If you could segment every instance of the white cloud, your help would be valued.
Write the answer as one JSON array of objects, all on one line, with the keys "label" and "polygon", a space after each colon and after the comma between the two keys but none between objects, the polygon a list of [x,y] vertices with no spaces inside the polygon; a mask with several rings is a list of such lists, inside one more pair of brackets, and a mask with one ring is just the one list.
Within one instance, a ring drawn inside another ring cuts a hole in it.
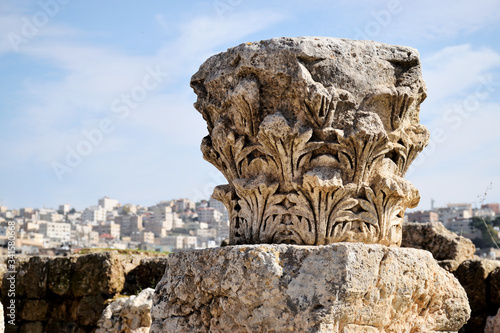
[{"label": "white cloud", "polygon": [[[280,19],[280,16],[259,11],[244,14],[233,13],[223,20],[216,17],[196,17],[190,22],[184,22],[179,30],[184,32],[165,42],[155,55],[141,57],[128,55],[122,51],[105,47],[99,47],[54,35],[33,39],[21,49],[22,55],[53,73],[52,77],[30,76],[24,77],[24,98],[15,118],[8,120],[10,128],[23,128],[22,133],[10,138],[8,144],[1,146],[0,150],[4,157],[2,167],[8,169],[17,164],[36,163],[41,168],[51,169],[52,161],[63,162],[67,153],[66,146],[74,148],[85,138],[81,131],[95,129],[102,118],[111,118],[116,129],[103,140],[70,177],[82,177],[92,170],[97,178],[101,177],[96,161],[102,164],[114,163],[120,154],[129,154],[131,146],[140,150],[148,147],[158,154],[154,162],[165,161],[168,166],[176,152],[168,151],[174,147],[193,146],[196,158],[202,162],[198,146],[206,131],[204,121],[191,104],[195,98],[189,86],[189,78],[204,59],[222,45],[241,38],[264,28]],[[146,66],[155,68],[158,64],[161,71],[169,74],[156,89],[149,91],[146,99],[130,111],[130,115],[123,120],[111,111],[112,102],[131,92],[134,87],[141,85],[146,74]],[[143,159],[132,159],[128,169],[143,169]],[[143,142],[145,132],[154,142]],[[190,156],[179,156],[180,160],[189,160]]]},{"label": "white cloud", "polygon": [[[413,164],[407,177],[419,188],[422,198],[423,208],[428,208],[431,197],[438,200],[450,202],[473,202],[478,195],[482,194],[489,184],[493,182],[493,187],[486,201],[500,201],[500,176],[498,172],[500,168],[500,133],[498,129],[500,122],[500,104],[483,102],[476,109],[472,110],[459,126],[454,128],[454,124],[448,122],[442,118],[437,119],[429,125],[431,133],[431,144],[424,150]],[[439,136],[432,136],[439,131]]]},{"label": "white cloud", "polygon": [[33,2],[25,0],[21,0],[14,2],[2,2],[0,5],[0,55],[13,52],[22,53],[28,45],[35,41],[42,40],[49,38],[73,37],[80,33],[73,28],[54,23],[55,19],[60,12],[64,10],[65,5],[61,5],[58,1],[48,2]]},{"label": "white cloud", "polygon": [[427,85],[429,98],[426,103],[428,104],[461,94],[469,88],[480,86],[482,81],[490,80],[495,68],[500,66],[500,54],[487,47],[483,47],[475,49],[469,44],[460,45],[447,47],[422,60],[423,68],[423,75]]},{"label": "white cloud", "polygon": [[[397,0],[403,9],[401,13],[395,16],[389,27],[388,33],[406,39],[411,38],[417,40],[431,40],[456,37],[456,36],[469,34],[488,26],[499,24],[500,2],[493,0],[472,1],[464,0],[448,0],[436,1],[432,0],[412,1],[405,1]],[[382,3],[389,3],[392,1],[383,1]]]}]

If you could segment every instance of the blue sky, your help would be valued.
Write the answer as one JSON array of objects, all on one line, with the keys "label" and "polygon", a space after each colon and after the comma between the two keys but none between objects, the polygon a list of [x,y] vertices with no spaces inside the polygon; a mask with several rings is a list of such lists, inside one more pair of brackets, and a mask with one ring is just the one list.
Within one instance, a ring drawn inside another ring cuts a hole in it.
[{"label": "blue sky", "polygon": [[[196,98],[189,85],[190,77],[209,56],[241,43],[283,36],[324,36],[371,40],[415,47],[421,54],[424,78],[428,88],[428,98],[421,106],[421,121],[431,131],[431,143],[414,165],[407,176],[421,192],[421,209],[429,209],[431,197],[441,206],[451,202],[481,202],[486,192],[485,202],[500,202],[500,2],[496,0],[391,1],[328,1],[318,0],[258,1],[236,0],[194,1],[108,1],[44,0],[39,1],[3,0],[0,5],[0,203],[11,208],[54,206],[67,202],[78,209],[95,204],[98,198],[107,195],[125,203],[151,205],[161,200],[183,197],[198,200],[209,197],[214,186],[226,181],[202,156],[198,146],[207,133],[204,121],[192,105]],[[74,152],[81,152],[80,158],[74,156]]]}]

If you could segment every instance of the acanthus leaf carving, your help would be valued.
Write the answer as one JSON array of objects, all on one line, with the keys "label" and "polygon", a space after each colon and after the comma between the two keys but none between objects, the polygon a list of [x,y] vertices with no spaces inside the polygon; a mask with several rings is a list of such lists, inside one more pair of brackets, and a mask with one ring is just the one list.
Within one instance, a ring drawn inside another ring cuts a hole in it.
[{"label": "acanthus leaf carving", "polygon": [[428,142],[428,131],[418,123],[419,104],[425,99],[425,86],[422,79],[418,54],[410,47],[404,52],[393,52],[393,46],[365,41],[352,41],[327,38],[298,38],[294,39],[275,39],[258,44],[244,44],[209,59],[192,78],[192,85],[198,95],[195,105],[207,122],[209,134],[202,142],[203,157],[223,173],[230,184],[216,187],[213,196],[224,203],[230,214],[230,244],[261,243],[285,243],[319,245],[342,241],[373,243],[396,246],[401,243],[401,225],[405,209],[417,205],[419,198],[418,191],[403,177],[411,163]]}]

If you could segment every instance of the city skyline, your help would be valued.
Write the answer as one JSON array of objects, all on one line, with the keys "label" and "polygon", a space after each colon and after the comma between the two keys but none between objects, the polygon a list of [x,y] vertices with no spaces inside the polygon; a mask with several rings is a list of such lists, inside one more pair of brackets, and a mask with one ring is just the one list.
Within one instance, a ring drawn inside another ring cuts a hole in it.
[{"label": "city skyline", "polygon": [[455,202],[485,203],[500,202],[500,93],[500,46],[496,37],[500,31],[500,3],[493,1],[478,2],[454,1],[406,3],[401,1],[374,1],[368,6],[363,1],[257,1],[253,2],[221,0],[170,4],[154,0],[142,6],[130,1],[102,3],[95,1],[44,0],[40,1],[8,1],[0,4],[0,57],[3,76],[0,85],[0,203],[10,208],[34,207],[56,207],[67,202],[80,209],[93,205],[98,198],[107,195],[124,203],[148,205],[170,198],[209,199],[214,186],[225,183],[223,176],[203,158],[198,146],[207,132],[202,116],[192,106],[196,98],[189,85],[189,79],[209,56],[241,43],[283,36],[324,36],[371,40],[414,47],[420,52],[424,79],[427,83],[428,97],[421,107],[421,121],[431,132],[430,144],[413,164],[407,176],[420,191],[421,201],[418,210],[430,208],[431,197],[435,199],[435,207]]},{"label": "city skyline", "polygon": [[[149,208],[165,202],[173,202],[186,199],[195,203],[199,203],[203,201],[207,202],[211,199],[210,197],[198,200],[192,200],[189,198],[184,198],[178,197],[167,199],[160,199],[154,202],[144,204],[138,204],[134,202],[123,202],[118,198],[111,198],[105,195],[96,198],[92,204],[82,207],[77,207],[68,202],[64,202],[53,206],[27,206],[11,207],[5,206],[9,210],[19,210],[24,208],[35,209],[33,210],[39,209],[58,210],[62,206],[69,205],[70,209],[75,209],[75,211],[82,211],[88,208],[100,206],[98,202],[104,198],[114,200],[116,200],[120,206],[131,205],[139,206],[143,208]],[[425,209],[421,207],[421,205],[413,209],[406,209],[407,212],[425,211],[442,208],[452,205],[458,205],[462,204],[469,205],[474,209],[479,209],[482,205],[497,204],[500,202],[486,200],[481,202],[477,201],[471,202],[442,202],[444,203],[436,206],[436,200],[432,199],[431,200],[429,207]],[[0,206],[2,206],[2,198],[0,198]],[[221,202],[220,205],[224,205]]]}]

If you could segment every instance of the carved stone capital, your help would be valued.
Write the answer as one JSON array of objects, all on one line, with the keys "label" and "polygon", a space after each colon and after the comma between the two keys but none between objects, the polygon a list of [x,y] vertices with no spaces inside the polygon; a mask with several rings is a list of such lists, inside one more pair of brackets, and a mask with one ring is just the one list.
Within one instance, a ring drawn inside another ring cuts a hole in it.
[{"label": "carved stone capital", "polygon": [[418,191],[403,177],[411,163],[428,142],[428,130],[419,123],[419,106],[426,96],[418,52],[410,47],[393,46],[375,42],[328,38],[301,37],[297,38],[279,38],[253,43],[242,44],[208,59],[192,78],[191,85],[198,96],[195,106],[207,122],[209,135],[203,139],[201,148],[204,158],[220,170],[230,184],[216,187],[213,196],[224,203],[230,215],[230,244],[277,243],[320,245],[345,241],[400,246],[402,234],[401,227],[405,209],[415,207],[419,200]]}]

